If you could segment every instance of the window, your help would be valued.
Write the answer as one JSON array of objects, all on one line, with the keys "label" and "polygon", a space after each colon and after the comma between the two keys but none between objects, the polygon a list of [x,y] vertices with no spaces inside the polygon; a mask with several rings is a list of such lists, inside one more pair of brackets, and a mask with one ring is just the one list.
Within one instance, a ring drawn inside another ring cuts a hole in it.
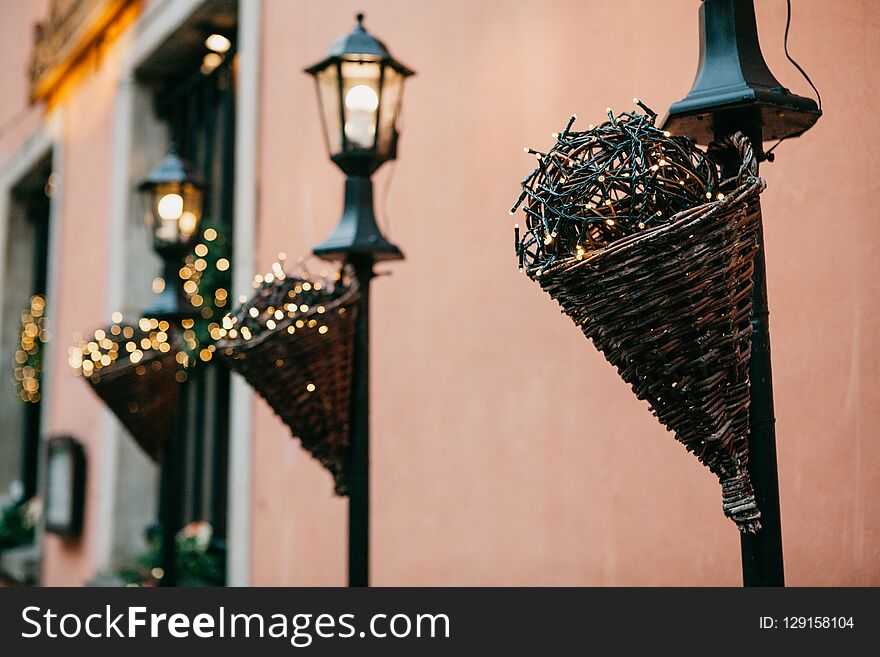
[{"label": "window", "polygon": [[0,369],[3,373],[0,391],[0,499],[27,500],[36,494],[37,488],[43,370],[44,341],[49,338],[49,328],[45,318],[50,207],[53,178],[51,174],[51,155],[46,155],[12,188],[8,204],[2,298],[2,325],[0,329]]}]

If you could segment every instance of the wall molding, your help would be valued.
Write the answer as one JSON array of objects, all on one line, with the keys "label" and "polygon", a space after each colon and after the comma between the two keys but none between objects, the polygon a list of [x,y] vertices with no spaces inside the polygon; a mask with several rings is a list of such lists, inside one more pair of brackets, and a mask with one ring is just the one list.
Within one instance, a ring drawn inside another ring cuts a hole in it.
[{"label": "wall molding", "polygon": [[[262,0],[249,0],[238,4],[238,90],[236,114],[235,171],[233,258],[235,265],[232,291],[235,299],[242,294],[250,294],[256,254],[256,219],[258,212],[258,176],[259,104],[261,63]],[[253,484],[252,428],[254,399],[251,389],[237,373],[232,380],[231,397],[228,492],[228,532],[227,583],[231,586],[246,586],[251,584]]]}]

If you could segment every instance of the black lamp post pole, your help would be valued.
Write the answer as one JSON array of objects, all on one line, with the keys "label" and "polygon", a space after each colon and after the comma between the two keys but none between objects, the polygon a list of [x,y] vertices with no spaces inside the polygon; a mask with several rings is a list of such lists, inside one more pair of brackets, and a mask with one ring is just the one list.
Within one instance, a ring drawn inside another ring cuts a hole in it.
[{"label": "black lamp post pole", "polygon": [[370,528],[369,513],[370,508],[369,453],[369,346],[370,311],[369,300],[371,281],[374,275],[372,254],[352,256],[349,260],[358,281],[361,296],[355,328],[353,379],[350,418],[349,485],[349,587],[365,587],[369,585],[369,533]]},{"label": "black lamp post pole", "polygon": [[759,242],[753,277],[751,354],[749,368],[751,386],[750,401],[749,473],[761,514],[762,530],[755,534],[741,534],[743,586],[784,586],[783,554],[776,444],[769,328],[769,319],[763,229],[761,225],[758,232]]},{"label": "black lamp post pole", "polygon": [[[718,141],[738,131],[749,138],[758,161],[766,159],[762,151],[764,141],[795,137],[812,127],[821,115],[821,110],[813,100],[793,94],[774,77],[764,61],[759,42],[753,0],[702,0],[700,7],[700,62],[694,85],[686,97],[672,105],[664,125],[670,132],[687,135],[704,144],[714,138]],[[758,533],[740,535],[744,586],[784,586],[784,576],[771,364],[764,240],[762,225],[758,232],[758,250],[753,277],[750,373],[749,472],[761,515],[761,529]],[[740,163],[732,158],[721,163],[724,178],[736,175]]]},{"label": "black lamp post pole", "polygon": [[370,483],[369,369],[370,343],[370,292],[374,263],[381,260],[402,260],[403,256],[399,249],[384,237],[378,227],[373,208],[373,185],[370,175],[366,170],[346,175],[343,214],[335,231],[326,241],[314,248],[314,255],[332,259],[343,258],[352,268],[358,284],[361,297],[355,326],[352,391],[349,419],[349,448],[347,468],[349,505],[349,587],[369,587]]},{"label": "black lamp post pole", "polygon": [[[346,175],[343,214],[332,235],[312,250],[316,256],[332,260],[344,260],[351,268],[359,286],[360,298],[354,336],[353,373],[349,418],[349,445],[346,474],[349,500],[349,585],[353,587],[369,587],[369,517],[370,513],[369,450],[369,352],[370,290],[374,263],[381,260],[403,260],[402,251],[384,237],[377,224],[373,209],[373,186],[371,175],[385,162],[395,159],[398,136],[396,125],[403,80],[415,73],[392,57],[385,45],[365,30],[363,23],[364,14],[358,13],[356,26],[351,33],[333,43],[325,58],[304,71],[316,78],[326,135],[339,138],[328,141],[331,159]],[[336,80],[338,95],[325,96],[326,80]],[[366,71],[346,80],[346,72],[352,63]]]},{"label": "black lamp post pole", "polygon": [[178,450],[177,428],[180,423],[181,408],[179,403],[175,413],[173,429],[167,438],[161,465],[159,517],[160,543],[160,564],[164,575],[158,582],[159,587],[174,587],[177,581],[176,538],[181,510],[180,499],[180,482]]},{"label": "black lamp post pole", "polygon": [[[204,185],[198,177],[192,175],[188,165],[178,154],[173,142],[169,153],[139,185],[139,190],[145,194],[148,209],[147,222],[153,232],[154,248],[163,262],[164,288],[156,298],[154,305],[146,311],[145,316],[177,326],[185,319],[194,317],[192,306],[188,303],[179,272],[201,218],[202,196]],[[177,581],[176,535],[181,523],[181,492],[185,452],[181,444],[186,434],[183,391],[181,391],[162,454],[159,507],[158,514],[160,537],[160,562],[163,572],[158,585],[165,587],[175,586]],[[186,233],[180,223],[187,212],[196,223]],[[162,206],[171,200],[171,208]],[[173,235],[166,231],[173,226]]]},{"label": "black lamp post pole", "polygon": [[[751,354],[749,365],[750,387],[749,450],[748,470],[761,515],[761,531],[755,534],[740,533],[743,577],[743,586],[784,586],[784,569],[775,428],[769,324],[769,316],[763,224],[758,227],[758,251],[755,257],[753,277]],[[760,126],[740,125],[739,129],[750,138],[759,160],[763,157]],[[734,160],[722,162],[722,176],[727,178],[737,175],[739,162]],[[718,141],[727,136],[718,134]]]},{"label": "black lamp post pole", "polygon": [[[162,456],[160,475],[159,521],[160,541],[160,565],[164,574],[157,584],[161,587],[174,587],[177,583],[176,538],[182,515],[181,495],[182,491],[182,474],[181,469],[183,454],[181,437],[185,435],[183,429],[185,420],[183,391],[181,391]],[[183,311],[186,303],[186,297],[178,271],[183,256],[175,251],[161,253],[164,265],[165,288],[158,298],[153,310],[147,311],[146,315],[167,321],[173,325],[178,324],[189,315]]]}]

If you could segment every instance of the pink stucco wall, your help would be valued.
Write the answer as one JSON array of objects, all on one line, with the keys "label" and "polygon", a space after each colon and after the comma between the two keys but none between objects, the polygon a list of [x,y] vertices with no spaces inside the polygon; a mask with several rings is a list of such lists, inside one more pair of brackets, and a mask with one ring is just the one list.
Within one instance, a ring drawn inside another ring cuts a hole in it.
[{"label": "pink stucco wall", "polygon": [[[378,585],[413,584],[739,584],[739,534],[721,514],[718,484],[663,429],[547,297],[515,270],[508,208],[531,162],[520,153],[523,145],[543,146],[573,111],[586,123],[601,120],[605,106],[628,110],[635,94],[661,112],[690,89],[697,60],[697,1],[473,2],[265,0],[260,161],[259,261],[266,269],[277,250],[301,254],[331,231],[340,211],[342,176],[324,157],[313,90],[300,68],[319,58],[330,41],[350,28],[355,10],[365,9],[368,27],[419,73],[406,90],[403,144],[386,201],[380,191],[379,209],[408,258],[375,283],[373,331],[373,582]],[[784,543],[790,584],[880,584],[880,509],[872,502],[880,493],[880,388],[875,384],[880,358],[877,246],[880,229],[870,209],[877,191],[873,145],[880,135],[870,117],[877,100],[879,6],[866,0],[834,4],[815,0],[795,3],[790,47],[823,92],[826,115],[809,135],[779,147],[777,162],[763,169],[769,185],[764,200],[770,287]],[[332,496],[330,478],[288,439],[286,431],[259,401],[255,430],[254,582],[258,584],[341,584],[345,582],[346,505]],[[763,49],[772,70],[795,91],[810,91],[782,54],[785,1],[757,2]]]},{"label": "pink stucco wall", "polygon": [[46,15],[48,0],[36,0],[26,3],[20,3],[15,0],[0,0],[0,15],[4,16],[0,24],[0,53],[4,62],[0,69],[0,88],[3,92],[0,96],[0,162],[5,162],[39,124],[42,107],[32,106],[28,103],[29,88],[27,69],[33,37],[33,25]]},{"label": "pink stucco wall", "polygon": [[71,94],[60,107],[63,138],[60,166],[62,187],[58,243],[57,312],[54,323],[56,342],[50,366],[55,373],[49,393],[50,407],[48,434],[71,434],[84,442],[87,458],[86,513],[82,540],[69,545],[51,533],[44,540],[43,580],[54,585],[79,585],[95,576],[95,536],[99,497],[112,493],[99,487],[101,467],[107,467],[100,459],[102,404],[86,385],[73,377],[69,366],[67,349],[75,332],[85,333],[106,323],[107,282],[112,273],[108,269],[108,237],[112,136],[112,115],[119,57],[112,49],[101,54],[102,65],[82,81],[75,94]]}]

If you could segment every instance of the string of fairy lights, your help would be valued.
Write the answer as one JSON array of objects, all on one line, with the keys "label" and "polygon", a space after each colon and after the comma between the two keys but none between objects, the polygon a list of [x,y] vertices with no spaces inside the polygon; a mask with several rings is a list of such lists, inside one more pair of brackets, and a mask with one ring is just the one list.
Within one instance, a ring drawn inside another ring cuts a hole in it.
[{"label": "string of fairy lights", "polygon": [[[86,338],[79,334],[74,336],[75,344],[68,349],[68,362],[74,373],[98,382],[105,369],[132,365],[136,374],[143,375],[147,372],[141,362],[150,362],[150,367],[161,368],[162,360],[153,357],[174,350],[178,370],[174,376],[178,382],[185,382],[188,377],[187,370],[200,362],[207,362],[212,359],[216,349],[214,341],[221,327],[217,319],[224,313],[229,301],[230,266],[228,241],[215,227],[207,227],[191,253],[185,257],[183,265],[178,272],[186,298],[195,311],[194,317],[182,319],[176,326],[163,319],[142,317],[131,323],[124,322],[122,312],[113,312],[110,326],[96,330],[93,336]],[[167,282],[157,278],[153,284],[153,292],[162,292]]]},{"label": "string of fairy lights", "polygon": [[41,378],[43,366],[43,345],[51,339],[45,316],[46,303],[43,295],[38,294],[31,297],[28,309],[21,313],[21,330],[19,344],[14,356],[14,368],[13,372],[16,392],[21,401],[27,403],[38,403],[41,398]]},{"label": "string of fairy lights", "polygon": [[[306,267],[304,259],[298,260],[295,275],[284,271],[286,255],[281,252],[268,273],[256,275],[253,280],[254,296],[240,295],[238,310],[222,313],[230,302],[228,288],[230,265],[226,240],[215,228],[209,227],[203,231],[202,239],[185,259],[178,273],[187,299],[197,311],[196,317],[181,320],[179,328],[162,319],[143,317],[132,323],[125,323],[120,312],[113,313],[110,326],[96,330],[92,336],[74,335],[75,344],[68,349],[68,362],[74,373],[97,383],[103,375],[115,368],[131,366],[139,376],[147,373],[146,367],[162,368],[162,359],[155,356],[173,351],[178,369],[174,378],[181,383],[188,379],[187,370],[198,363],[211,361],[221,340],[227,356],[235,357],[234,341],[245,342],[268,331],[283,330],[292,335],[299,331],[315,331],[319,336],[328,333],[331,327],[321,319],[327,304],[340,297],[348,288],[342,272],[329,273],[323,269],[316,278]],[[154,291],[161,292],[166,282],[159,279],[153,285]],[[314,392],[316,384],[309,382],[306,392]],[[347,309],[340,307],[337,312],[344,313]]]},{"label": "string of fairy lights", "polygon": [[[332,276],[324,269],[317,278],[305,267],[304,259],[299,259],[297,273],[289,273],[284,270],[285,254],[281,253],[269,273],[256,275],[252,284],[255,289],[254,295],[250,298],[243,296],[239,298],[241,304],[238,310],[223,317],[222,326],[211,335],[215,340],[248,341],[268,331],[283,330],[292,335],[299,331],[315,330],[320,336],[329,333],[330,327],[320,319],[326,312],[326,306],[346,292],[348,288],[341,271]],[[230,346],[226,346],[225,355],[234,356],[234,349]],[[347,309],[340,307],[337,312],[344,313]]]},{"label": "string of fairy lights", "polygon": [[[146,375],[146,364],[151,362],[154,367],[162,367],[160,360],[154,360],[154,355],[168,353],[174,348],[174,341],[170,334],[171,326],[167,321],[148,318],[142,318],[135,324],[123,324],[121,313],[114,313],[113,318],[114,322],[107,330],[97,329],[89,340],[75,335],[76,344],[69,348],[69,365],[73,368],[75,373],[90,379],[95,383],[99,382],[103,371],[113,367],[120,363],[131,363],[137,375]],[[178,351],[175,358],[178,364],[184,369],[189,365],[189,357],[185,351]],[[182,382],[186,380],[186,371],[179,371],[176,376],[178,381]],[[194,344],[194,335],[191,329],[184,329],[191,334],[189,338]]]},{"label": "string of fairy lights", "polygon": [[529,148],[523,149],[537,160],[537,166],[521,183],[521,194],[509,212],[512,216],[521,206],[525,216],[525,230],[521,236],[518,223],[515,227],[515,243],[520,268],[535,276],[561,259],[572,257],[581,259],[619,239],[669,222],[676,213],[707,201],[724,197],[718,190],[719,180],[716,165],[688,138],[671,134],[654,126],[657,114],[638,99],[632,99],[646,113],[626,112],[615,115],[610,108],[606,109],[608,120],[597,126],[591,125],[583,132],[572,129],[577,116],[572,116],[561,133],[553,133],[555,143],[545,152]]}]

